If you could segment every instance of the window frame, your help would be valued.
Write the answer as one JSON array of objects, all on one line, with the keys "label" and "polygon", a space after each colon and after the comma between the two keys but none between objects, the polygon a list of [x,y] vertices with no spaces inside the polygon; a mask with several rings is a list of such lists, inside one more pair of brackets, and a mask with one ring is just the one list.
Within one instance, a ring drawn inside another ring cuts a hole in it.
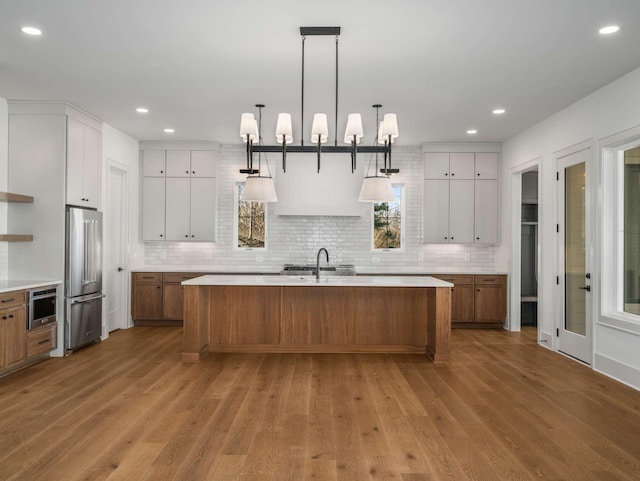
[{"label": "window frame", "polygon": [[233,249],[240,251],[266,251],[268,247],[268,207],[265,202],[264,215],[264,222],[265,226],[264,233],[264,247],[242,247],[238,245],[239,227],[239,218],[240,196],[240,190],[245,184],[245,182],[234,182],[234,219],[233,223],[234,227],[233,232]]},{"label": "window frame", "polygon": [[406,222],[406,185],[403,183],[392,183],[392,188],[400,188],[400,248],[375,247],[375,205],[380,203],[375,202],[371,204],[371,227],[370,231],[371,235],[371,251],[376,253],[385,252],[403,252],[406,248],[405,226]]}]

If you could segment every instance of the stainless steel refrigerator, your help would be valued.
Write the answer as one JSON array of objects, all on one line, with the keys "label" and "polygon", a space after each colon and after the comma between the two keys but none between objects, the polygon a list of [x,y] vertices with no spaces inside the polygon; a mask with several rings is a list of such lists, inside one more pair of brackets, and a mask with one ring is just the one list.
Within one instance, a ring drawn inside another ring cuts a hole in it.
[{"label": "stainless steel refrigerator", "polygon": [[65,350],[69,353],[101,338],[102,324],[102,248],[102,213],[94,210],[68,207],[66,213],[66,229],[65,332]]}]

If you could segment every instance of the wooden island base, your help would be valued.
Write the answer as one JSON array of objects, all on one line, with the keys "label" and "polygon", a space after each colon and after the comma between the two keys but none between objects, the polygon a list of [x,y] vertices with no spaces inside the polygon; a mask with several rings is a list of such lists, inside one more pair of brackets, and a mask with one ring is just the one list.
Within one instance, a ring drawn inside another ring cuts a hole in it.
[{"label": "wooden island base", "polygon": [[449,361],[451,293],[450,287],[374,287],[326,286],[185,285],[183,361],[198,361],[208,352],[325,352],[329,353],[368,352],[424,353],[436,362]]}]

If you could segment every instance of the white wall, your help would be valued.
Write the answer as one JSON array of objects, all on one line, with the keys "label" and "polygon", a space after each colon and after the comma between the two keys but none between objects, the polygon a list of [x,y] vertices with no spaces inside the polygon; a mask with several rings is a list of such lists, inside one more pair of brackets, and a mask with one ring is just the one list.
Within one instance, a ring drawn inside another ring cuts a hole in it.
[{"label": "white wall", "polygon": [[[329,249],[331,264],[347,263],[355,265],[358,272],[428,272],[449,271],[457,268],[466,272],[495,268],[495,246],[457,245],[422,245],[422,210],[423,164],[422,147],[395,147],[393,156],[394,167],[400,168],[400,174],[393,177],[393,182],[405,184],[405,241],[403,250],[385,252],[372,250],[371,240],[372,218],[372,206],[365,217],[294,216],[275,216],[273,204],[268,207],[267,250],[242,250],[234,248],[234,185],[247,177],[238,172],[246,163],[245,151],[242,145],[222,145],[217,172],[217,243],[146,242],[144,252],[144,262],[137,265],[177,269],[181,267],[217,271],[253,271],[278,272],[285,263],[315,263],[316,253],[321,246]],[[357,161],[368,163],[368,156],[362,154]],[[465,254],[469,254],[469,260],[465,262]],[[315,175],[312,168],[308,175]]]},{"label": "white wall", "polygon": [[[7,191],[8,165],[8,107],[6,99],[0,97],[0,191]],[[8,244],[5,242],[0,242],[0,280],[7,280],[8,272]],[[0,233],[7,233],[7,204],[0,201]]]},{"label": "white wall", "polygon": [[[544,224],[540,225],[541,270],[539,278],[539,287],[544,302],[539,307],[539,317],[543,334],[550,337],[554,331],[558,322],[554,304],[559,298],[555,288],[556,264],[556,238],[555,227],[557,216],[556,189],[556,152],[585,141],[593,141],[595,157],[599,162],[598,140],[631,128],[640,124],[640,69],[637,69],[503,143],[503,179],[508,179],[509,169],[541,157],[541,195],[539,208]],[[640,389],[640,336],[596,324],[594,330],[594,368]],[[505,181],[503,185],[503,243],[497,253],[496,264],[500,269],[510,266],[509,186],[511,182]],[[594,191],[596,195],[601,191],[602,180],[594,169]],[[591,218],[597,228],[602,219]],[[602,316],[602,312],[595,312],[596,322]],[[591,294],[598,297],[602,294],[597,291]],[[597,265],[593,275],[599,276]]]}]

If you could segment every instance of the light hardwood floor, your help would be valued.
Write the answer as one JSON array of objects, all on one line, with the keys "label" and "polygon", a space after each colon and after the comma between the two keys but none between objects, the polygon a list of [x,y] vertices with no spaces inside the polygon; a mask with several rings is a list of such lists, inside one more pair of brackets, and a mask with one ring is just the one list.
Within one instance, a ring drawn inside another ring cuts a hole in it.
[{"label": "light hardwood floor", "polygon": [[181,363],[181,328],[139,328],[113,333],[109,340],[62,359],[52,359],[0,381],[0,480],[57,481],[105,480],[114,481],[210,480],[214,481],[347,480],[431,481],[436,480],[640,480],[640,393],[535,344],[535,332],[530,329],[521,334],[490,330],[454,330],[452,340],[452,362],[436,366],[420,355],[352,354],[215,354],[198,363]]}]

